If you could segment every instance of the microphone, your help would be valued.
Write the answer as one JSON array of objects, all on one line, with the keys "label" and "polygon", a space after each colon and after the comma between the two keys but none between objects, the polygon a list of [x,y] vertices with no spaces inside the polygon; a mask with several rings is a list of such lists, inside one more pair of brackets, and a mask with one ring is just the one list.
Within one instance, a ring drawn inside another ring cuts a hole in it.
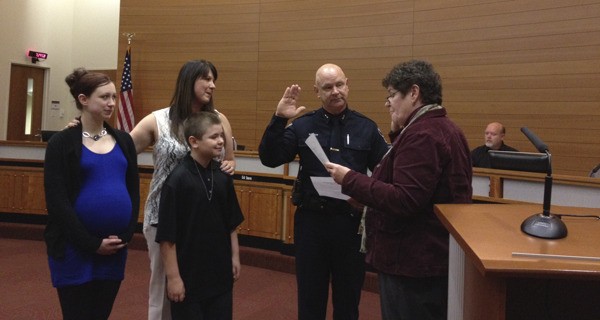
[{"label": "microphone", "polygon": [[551,155],[546,144],[541,141],[537,136],[526,127],[522,127],[521,130],[534,145],[539,152],[547,154],[547,174],[545,178],[543,206],[543,212],[539,214],[535,214],[527,218],[521,225],[521,230],[525,233],[536,237],[548,239],[559,239],[567,236],[567,229],[565,224],[560,218],[560,216],[552,215],[550,211],[551,196],[552,190],[552,182]]},{"label": "microphone", "polygon": [[544,153],[548,152],[548,148],[546,144],[542,142],[542,140],[538,137],[526,127],[522,127],[521,130],[530,141],[536,148],[540,153]]}]

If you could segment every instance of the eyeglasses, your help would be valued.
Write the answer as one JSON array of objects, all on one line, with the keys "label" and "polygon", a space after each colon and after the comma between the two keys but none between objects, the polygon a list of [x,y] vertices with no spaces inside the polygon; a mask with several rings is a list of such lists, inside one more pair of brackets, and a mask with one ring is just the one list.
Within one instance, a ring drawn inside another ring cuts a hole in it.
[{"label": "eyeglasses", "polygon": [[401,91],[396,91],[394,92],[389,94],[386,98],[386,102],[389,102],[396,94],[400,92]]}]

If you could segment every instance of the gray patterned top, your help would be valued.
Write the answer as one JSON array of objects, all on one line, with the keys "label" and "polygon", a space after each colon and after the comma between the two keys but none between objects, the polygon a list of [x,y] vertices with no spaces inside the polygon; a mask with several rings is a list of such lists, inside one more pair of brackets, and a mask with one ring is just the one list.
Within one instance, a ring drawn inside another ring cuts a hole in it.
[{"label": "gray patterned top", "polygon": [[189,150],[188,145],[182,145],[176,138],[172,136],[169,117],[169,108],[164,108],[153,112],[157,122],[158,132],[158,138],[153,147],[153,156],[154,170],[152,179],[150,183],[150,188],[144,211],[144,227],[150,225],[154,225],[158,223],[158,213],[160,197],[163,184],[167,177],[177,164],[182,160]]}]

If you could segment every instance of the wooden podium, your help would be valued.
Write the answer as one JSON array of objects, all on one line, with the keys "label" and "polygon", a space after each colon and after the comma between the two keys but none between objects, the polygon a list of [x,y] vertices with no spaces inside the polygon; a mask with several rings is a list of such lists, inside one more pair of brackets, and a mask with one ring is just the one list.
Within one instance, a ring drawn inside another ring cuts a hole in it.
[{"label": "wooden podium", "polygon": [[[566,238],[555,240],[542,239],[530,236],[520,231],[520,224],[528,217],[542,211],[542,206],[534,204],[444,204],[435,206],[435,212],[450,233],[449,313],[448,319],[464,320],[527,319],[600,319],[600,219],[562,217],[569,231]],[[550,211],[555,214],[600,215],[600,209],[562,207],[554,206]]]}]

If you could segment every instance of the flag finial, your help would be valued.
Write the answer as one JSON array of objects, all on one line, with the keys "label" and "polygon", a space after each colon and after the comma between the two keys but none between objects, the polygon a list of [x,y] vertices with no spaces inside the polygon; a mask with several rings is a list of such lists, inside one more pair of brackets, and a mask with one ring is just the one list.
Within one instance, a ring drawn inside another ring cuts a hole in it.
[{"label": "flag finial", "polygon": [[125,32],[122,34],[127,37],[128,45],[130,45],[133,37],[135,36],[135,33],[131,33]]}]

